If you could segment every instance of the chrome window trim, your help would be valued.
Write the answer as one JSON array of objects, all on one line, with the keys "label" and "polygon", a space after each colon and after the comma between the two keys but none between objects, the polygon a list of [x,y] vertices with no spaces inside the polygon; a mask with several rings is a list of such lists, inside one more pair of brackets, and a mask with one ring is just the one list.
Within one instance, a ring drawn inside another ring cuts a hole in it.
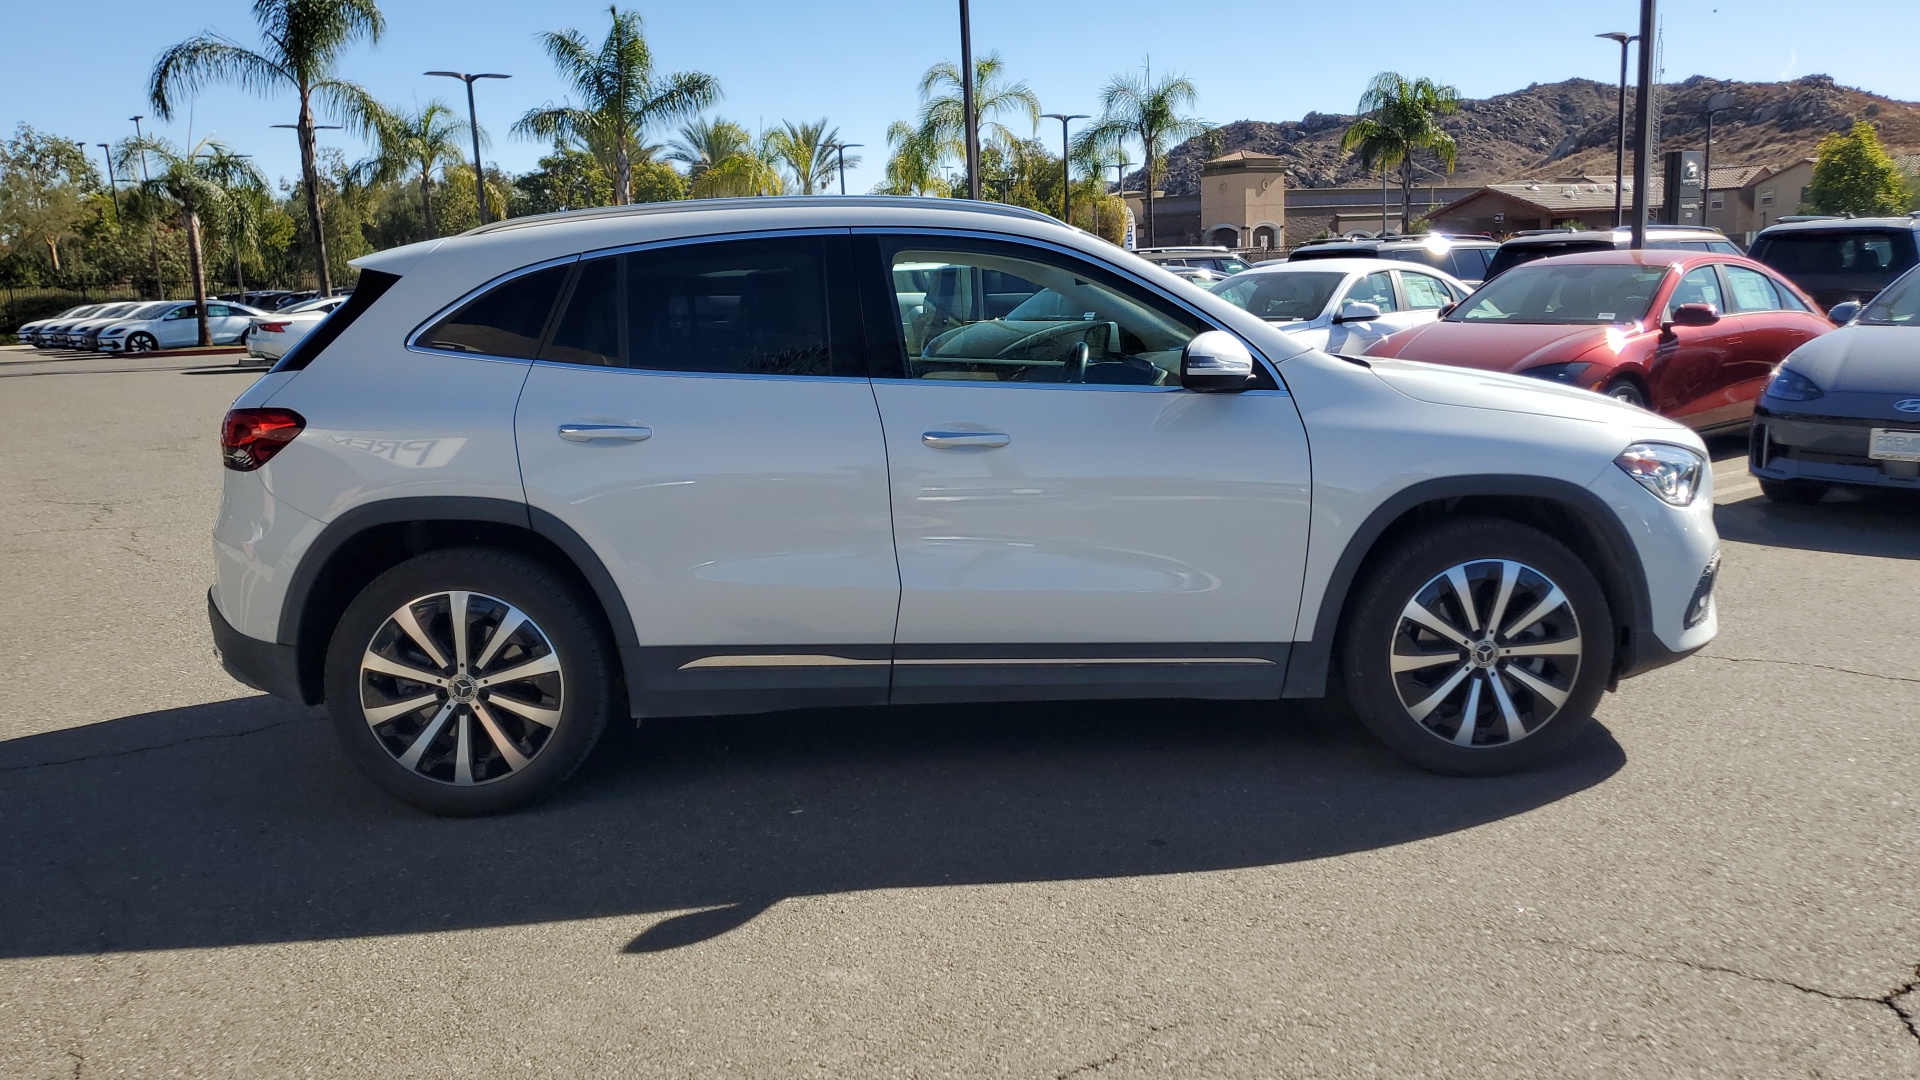
[{"label": "chrome window trim", "polygon": [[[1267,366],[1268,372],[1282,388],[1285,384],[1278,374],[1278,365],[1256,345],[1234,330],[1220,325],[1212,316],[1157,284],[1125,268],[1078,249],[1044,239],[1017,234],[1000,233],[981,230],[905,226],[895,227],[873,226],[855,226],[850,230],[853,235],[900,236],[920,236],[975,239],[1031,246],[1088,261],[1178,307],[1200,321],[1206,328],[1223,331],[1242,341],[1256,358]],[[930,380],[884,377],[889,382],[924,382]],[[1075,384],[1027,384],[1047,388],[1058,388]],[[1089,388],[1114,389],[1111,385],[1092,384]],[[1174,390],[1184,389],[1175,384]],[[956,383],[966,380],[951,380]]]},{"label": "chrome window trim", "polygon": [[578,363],[545,359],[532,362],[538,366],[595,371],[643,376],[699,379],[805,381],[812,383],[855,383],[865,385],[871,381],[865,376],[783,375],[756,373],[687,371]]},{"label": "chrome window trim", "polygon": [[425,331],[469,302],[483,294],[508,282],[533,273],[578,262],[582,256],[576,253],[524,266],[500,275],[470,290],[453,301],[444,305],[416,326],[407,336],[404,346],[406,350],[436,356],[453,356],[465,359],[478,359],[521,364],[531,364],[533,359],[437,348],[419,343],[419,338]]}]

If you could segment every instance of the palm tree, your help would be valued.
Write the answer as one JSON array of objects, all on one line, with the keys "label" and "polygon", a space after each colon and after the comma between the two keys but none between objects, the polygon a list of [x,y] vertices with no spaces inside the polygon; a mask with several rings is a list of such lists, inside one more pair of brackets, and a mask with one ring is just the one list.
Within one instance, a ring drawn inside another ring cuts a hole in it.
[{"label": "palm tree", "polygon": [[[767,155],[789,171],[798,194],[809,195],[827,190],[838,167],[838,158],[832,146],[839,141],[837,128],[829,129],[825,118],[815,122],[797,124],[791,121],[783,121],[781,126],[767,133],[764,140]],[[857,165],[861,159],[855,154],[849,161]]]},{"label": "palm tree", "polygon": [[1139,142],[1144,158],[1147,245],[1155,244],[1154,190],[1157,173],[1169,146],[1205,132],[1209,125],[1181,112],[1198,100],[1195,86],[1183,76],[1168,75],[1155,82],[1146,74],[1117,75],[1101,92],[1102,117],[1078,137],[1083,157],[1097,156],[1100,151],[1122,149],[1128,141]]},{"label": "palm tree", "polygon": [[[958,66],[944,60],[927,69],[919,84],[921,104],[917,134],[922,143],[938,152],[936,157],[966,159],[964,91]],[[1017,135],[994,117],[1010,113],[1028,120],[1030,136],[1037,128],[1041,109],[1036,95],[1024,81],[1007,84],[1004,62],[994,52],[974,61],[974,100],[976,125],[984,141],[1003,146],[1016,142]]]},{"label": "palm tree", "polygon": [[1397,165],[1401,170],[1401,233],[1409,232],[1411,225],[1411,201],[1416,153],[1431,153],[1450,174],[1456,165],[1456,140],[1438,125],[1439,117],[1459,112],[1461,102],[1456,87],[1437,84],[1424,77],[1410,80],[1390,70],[1374,77],[1359,101],[1359,111],[1365,114],[1348,128],[1342,139],[1342,150],[1358,150],[1363,168],[1370,170],[1377,164],[1384,173]]},{"label": "palm tree", "polygon": [[360,38],[377,43],[385,27],[375,0],[254,0],[253,11],[263,45],[254,51],[220,35],[205,33],[177,44],[161,54],[150,76],[149,95],[154,111],[165,120],[173,116],[177,99],[213,82],[230,82],[261,95],[291,88],[297,94],[299,106],[297,129],[309,227],[313,236],[318,284],[323,294],[331,292],[331,279],[323,231],[313,101],[316,96],[333,108],[354,132],[369,130],[373,100],[361,86],[337,78],[337,64],[344,50]]},{"label": "palm tree", "polygon": [[412,113],[382,110],[376,121],[377,153],[358,168],[368,183],[386,183],[409,175],[419,183],[427,240],[435,236],[432,206],[433,175],[435,170],[465,164],[459,145],[471,129],[466,122],[457,120],[448,106],[439,100],[434,100]]},{"label": "palm tree", "polygon": [[904,121],[897,121],[889,126],[886,135],[890,153],[885,169],[885,181],[874,189],[875,194],[906,195],[947,197],[951,188],[939,173],[942,153],[939,147],[923,136],[918,128]]},{"label": "palm tree", "polygon": [[596,51],[576,29],[541,34],[542,43],[562,78],[569,82],[584,104],[580,106],[552,106],[531,110],[514,125],[513,131],[524,136],[575,142],[594,152],[614,182],[614,203],[622,206],[631,200],[632,164],[643,148],[645,134],[653,125],[691,117],[713,104],[721,96],[717,80],[711,75],[690,71],[657,77],[639,14],[610,7],[612,29]]},{"label": "palm tree", "polygon": [[681,126],[678,138],[669,143],[663,159],[686,165],[689,180],[697,180],[701,174],[736,154],[749,153],[753,148],[752,138],[745,129],[733,121],[717,118],[711,120],[700,118]]},{"label": "palm tree", "polygon": [[198,311],[198,341],[202,348],[211,344],[206,308],[207,294],[202,227],[204,219],[218,227],[226,226],[243,190],[265,189],[266,181],[247,159],[208,137],[183,154],[167,141],[151,137],[123,142],[119,155],[121,168],[128,169],[144,152],[160,162],[159,172],[140,185],[143,194],[152,200],[168,202],[177,208],[186,237],[191,278]]}]

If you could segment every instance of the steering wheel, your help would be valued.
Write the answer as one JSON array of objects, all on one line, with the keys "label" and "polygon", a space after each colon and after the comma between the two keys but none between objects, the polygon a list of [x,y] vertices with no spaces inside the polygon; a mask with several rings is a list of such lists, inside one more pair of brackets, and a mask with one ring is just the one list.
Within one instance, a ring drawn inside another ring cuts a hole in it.
[{"label": "steering wheel", "polygon": [[1064,381],[1070,383],[1085,383],[1090,351],[1088,346],[1083,340],[1073,345],[1065,362]]}]

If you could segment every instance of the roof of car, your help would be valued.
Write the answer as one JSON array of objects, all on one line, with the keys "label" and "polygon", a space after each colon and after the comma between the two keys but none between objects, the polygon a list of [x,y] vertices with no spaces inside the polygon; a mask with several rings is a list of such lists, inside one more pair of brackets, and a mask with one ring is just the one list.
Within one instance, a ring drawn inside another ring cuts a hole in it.
[{"label": "roof of car", "polygon": [[1402,261],[1362,257],[1345,258],[1335,257],[1296,261],[1272,260],[1255,264],[1238,275],[1290,272],[1362,272],[1369,273],[1390,270],[1408,270],[1417,272],[1436,273],[1432,268]]},{"label": "roof of car", "polygon": [[[1571,242],[1620,243],[1631,234],[1628,228],[1589,230],[1551,230],[1519,234],[1508,239],[1505,244],[1520,246],[1547,245]],[[1701,226],[1651,225],[1646,230],[1648,235],[1664,238],[1692,237],[1704,240],[1728,239],[1719,229]]]},{"label": "roof of car", "polygon": [[1441,241],[1452,246],[1497,246],[1498,242],[1487,236],[1477,235],[1430,234],[1406,234],[1367,238],[1330,238],[1306,241],[1299,247],[1333,248],[1344,246],[1366,247],[1395,246],[1424,247]]},{"label": "roof of car", "polygon": [[1531,267],[1565,265],[1637,265],[1656,266],[1693,265],[1709,262],[1734,262],[1759,266],[1745,257],[1728,253],[1660,248],[1639,250],[1622,249],[1586,251],[1546,257],[1521,264],[1512,269],[1517,270]]},{"label": "roof of car", "polygon": [[1792,232],[1826,232],[1859,229],[1909,229],[1920,231],[1920,212],[1911,215],[1902,216],[1847,218],[1829,217],[1777,223],[1762,230],[1760,236]]}]

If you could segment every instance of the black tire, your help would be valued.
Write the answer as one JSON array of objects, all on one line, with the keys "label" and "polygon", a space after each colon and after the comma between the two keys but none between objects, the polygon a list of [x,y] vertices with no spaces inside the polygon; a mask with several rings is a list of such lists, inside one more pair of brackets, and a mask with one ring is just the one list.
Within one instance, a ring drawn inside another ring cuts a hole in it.
[{"label": "black tire", "polygon": [[157,350],[157,340],[150,334],[143,332],[131,334],[127,339],[126,346],[126,352],[149,352]]},{"label": "black tire", "polygon": [[[1587,566],[1560,542],[1534,528],[1501,519],[1478,518],[1438,526],[1407,538],[1371,566],[1344,623],[1338,671],[1347,702],[1370,732],[1399,756],[1427,770],[1450,775],[1498,775],[1527,769],[1557,754],[1586,726],[1611,674],[1615,629],[1605,593]],[[1476,629],[1464,635],[1472,649],[1452,642],[1406,618],[1412,602],[1423,599],[1447,625],[1492,623],[1504,586],[1508,594],[1499,621],[1511,636]],[[1549,600],[1556,585],[1565,601],[1528,626],[1513,625]],[[1469,619],[1448,572],[1458,567],[1476,611]],[[1395,671],[1395,657],[1437,658],[1450,652],[1455,658]],[[1565,646],[1559,655],[1506,656],[1501,648],[1550,649]],[[1533,685],[1564,696],[1558,705]],[[1504,584],[1512,564],[1513,585]]]},{"label": "black tire", "polygon": [[[345,752],[375,783],[396,798],[429,812],[449,816],[485,815],[512,810],[553,793],[580,766],[599,738],[614,707],[614,654],[592,606],[568,581],[539,562],[496,549],[460,548],[421,554],[379,576],[352,601],[336,626],[327,654],[325,685],[328,709]],[[362,667],[370,653],[420,671],[437,682],[405,679]],[[451,618],[457,592],[466,615],[468,667],[451,663],[458,656]],[[403,606],[439,656],[434,657],[396,621]],[[425,704],[374,723],[368,710],[415,700]],[[490,640],[515,609],[524,616],[494,653]],[[553,668],[488,689],[487,677],[544,667]],[[528,714],[544,714],[553,722],[536,722]]]},{"label": "black tire", "polygon": [[1759,478],[1759,483],[1763,494],[1771,502],[1786,505],[1803,505],[1819,502],[1830,489],[1830,485],[1815,481]]},{"label": "black tire", "polygon": [[1620,378],[1609,384],[1604,391],[1605,395],[1619,401],[1644,409],[1648,408],[1646,396],[1637,383],[1630,379]]}]

